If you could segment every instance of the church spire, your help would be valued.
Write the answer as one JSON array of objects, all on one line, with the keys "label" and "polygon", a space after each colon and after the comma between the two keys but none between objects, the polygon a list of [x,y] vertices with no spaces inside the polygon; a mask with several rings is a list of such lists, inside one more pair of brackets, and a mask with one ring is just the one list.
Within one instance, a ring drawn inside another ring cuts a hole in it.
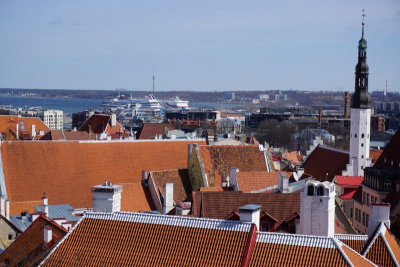
[{"label": "church spire", "polygon": [[352,97],[351,103],[351,107],[354,108],[371,109],[371,97],[368,91],[368,85],[369,67],[367,63],[367,42],[364,38],[364,19],[366,16],[364,8],[362,16],[363,17],[362,28],[362,35],[358,47],[358,62],[356,66],[355,79],[355,91]]}]

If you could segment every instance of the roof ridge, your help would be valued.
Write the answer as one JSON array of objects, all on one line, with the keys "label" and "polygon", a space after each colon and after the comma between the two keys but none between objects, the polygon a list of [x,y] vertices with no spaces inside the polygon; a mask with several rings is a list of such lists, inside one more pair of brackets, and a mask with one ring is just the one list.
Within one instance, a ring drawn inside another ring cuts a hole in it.
[{"label": "roof ridge", "polygon": [[[334,237],[338,239],[351,240],[365,240],[363,239],[367,240],[368,239],[368,235],[351,234],[335,234]],[[347,239],[345,238],[350,237]]]},{"label": "roof ridge", "polygon": [[349,154],[349,151],[344,150],[331,147],[324,145],[319,144],[318,147],[319,145],[322,149],[323,148],[334,151],[339,152],[340,152],[344,153]]},{"label": "roof ridge", "polygon": [[203,228],[235,231],[248,232],[251,226],[251,223],[236,221],[229,221],[218,219],[205,218],[191,217],[186,217],[170,215],[166,216],[165,215],[151,214],[135,212],[117,212],[113,213],[97,212],[88,212],[85,214],[85,218],[92,219],[103,219],[119,221],[124,221],[142,223],[146,223],[163,225],[182,226],[196,228]]},{"label": "roof ridge", "polygon": [[380,234],[381,232],[380,230],[382,226],[383,222],[381,222],[377,227],[375,231],[374,230],[374,235],[369,238],[366,242],[366,246],[368,243],[368,245],[365,249],[365,251],[364,248],[360,251],[362,252],[364,249],[364,252],[365,253],[360,254],[364,256],[366,255],[374,243],[376,239]]},{"label": "roof ridge", "polygon": [[339,252],[350,266],[354,266],[350,260],[347,255],[343,250],[340,243],[341,243],[340,241],[333,237],[332,239],[333,243],[337,246],[336,247],[339,251]]},{"label": "roof ridge", "polygon": [[385,234],[388,230],[390,234],[390,230],[387,227],[385,223],[381,222],[381,225],[382,223],[384,227],[383,227],[385,230],[383,232],[379,231],[383,240],[384,243],[389,252],[389,255],[390,253],[392,259],[397,266],[399,266],[399,263],[398,263],[396,258],[391,248],[391,247],[387,241],[385,235]]},{"label": "roof ridge", "polygon": [[[373,265],[377,265],[371,261],[360,253],[356,251],[352,248],[339,240],[338,241],[342,244],[340,245],[344,246],[351,251],[355,253],[361,257],[365,260],[372,264]],[[354,266],[351,262],[350,265],[353,265]]]},{"label": "roof ridge", "polygon": [[[279,244],[299,246],[314,247],[336,248],[336,244],[332,243],[333,237],[321,236],[310,235],[290,234],[286,233],[268,232],[261,232],[257,232],[257,237],[256,242],[265,243],[274,243]],[[296,242],[290,242],[294,240]],[[308,242],[305,241],[308,240]]]}]

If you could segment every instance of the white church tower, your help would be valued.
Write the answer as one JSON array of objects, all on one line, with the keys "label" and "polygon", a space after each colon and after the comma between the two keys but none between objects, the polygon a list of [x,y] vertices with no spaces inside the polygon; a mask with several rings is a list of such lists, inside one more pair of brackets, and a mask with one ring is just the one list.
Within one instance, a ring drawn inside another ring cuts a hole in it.
[{"label": "white church tower", "polygon": [[[364,19],[362,25],[362,36],[359,42],[358,49],[358,62],[355,69],[355,91],[352,96],[351,101],[351,116],[350,139],[350,157],[349,161],[353,168],[349,171],[348,175],[359,176],[363,176],[364,172],[363,169],[370,166],[372,160],[369,158],[370,140],[371,103],[371,97],[368,91],[368,82],[369,68],[367,64],[367,42],[364,38]],[[364,13],[362,17],[366,17]]]},{"label": "white church tower", "polygon": [[335,231],[334,227],[335,205],[335,188],[333,183],[327,182],[321,182],[312,180],[307,182],[305,188],[300,194],[300,230],[299,234],[333,237]]}]

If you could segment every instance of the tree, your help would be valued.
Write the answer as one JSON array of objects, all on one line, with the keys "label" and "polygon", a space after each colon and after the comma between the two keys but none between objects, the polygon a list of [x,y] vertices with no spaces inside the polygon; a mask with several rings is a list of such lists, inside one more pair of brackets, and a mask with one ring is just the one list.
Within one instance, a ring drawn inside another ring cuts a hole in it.
[{"label": "tree", "polygon": [[217,125],[218,134],[219,133],[224,134],[229,133],[234,130],[235,125],[235,121],[234,121],[230,119],[226,118],[227,119],[220,119]]}]

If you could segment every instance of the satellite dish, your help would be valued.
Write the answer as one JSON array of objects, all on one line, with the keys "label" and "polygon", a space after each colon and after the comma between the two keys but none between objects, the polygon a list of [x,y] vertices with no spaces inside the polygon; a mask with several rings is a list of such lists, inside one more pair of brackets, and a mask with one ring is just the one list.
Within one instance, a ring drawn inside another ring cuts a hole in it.
[{"label": "satellite dish", "polygon": [[293,172],[293,176],[296,181],[298,181],[298,176],[296,172]]}]

